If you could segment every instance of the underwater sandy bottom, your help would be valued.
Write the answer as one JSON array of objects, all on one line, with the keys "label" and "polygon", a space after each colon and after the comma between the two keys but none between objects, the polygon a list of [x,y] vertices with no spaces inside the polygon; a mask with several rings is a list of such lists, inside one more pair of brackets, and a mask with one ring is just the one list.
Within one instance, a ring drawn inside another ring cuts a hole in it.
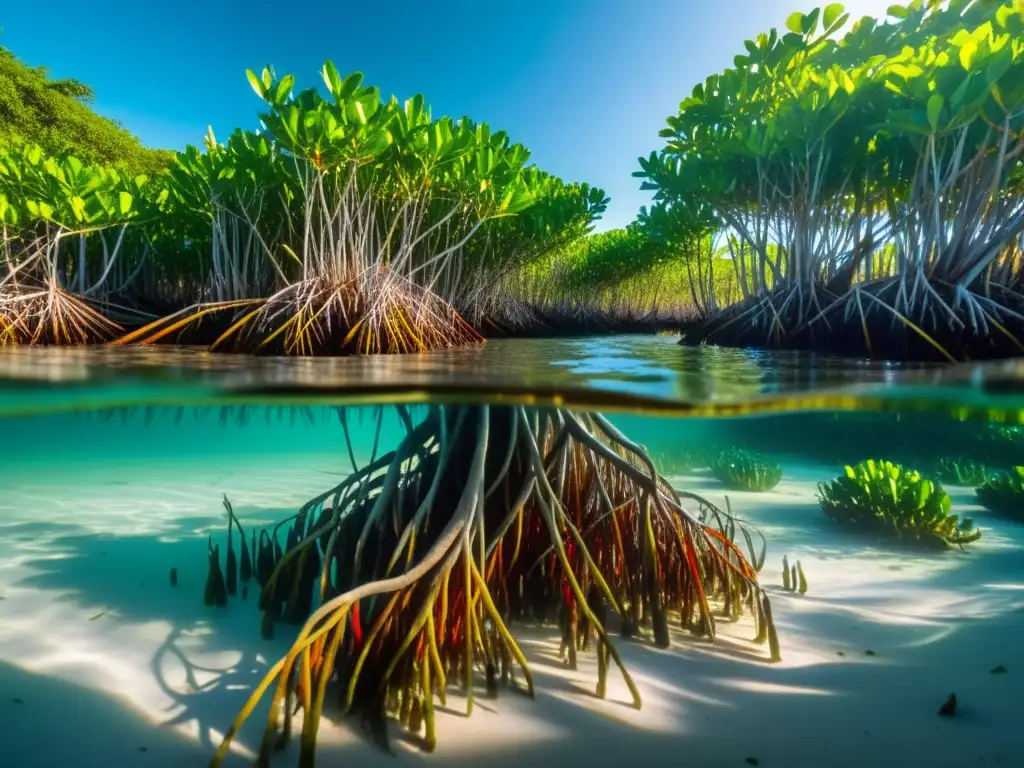
[{"label": "underwater sandy bottom", "polygon": [[[682,636],[669,652],[622,640],[617,646],[644,696],[644,709],[635,712],[613,667],[607,701],[595,699],[596,666],[593,653],[581,654],[580,668],[570,673],[558,662],[555,632],[515,629],[532,664],[538,692],[535,702],[505,689],[496,701],[477,696],[474,715],[466,720],[461,698],[452,694],[438,718],[438,749],[432,757],[422,754],[392,727],[393,758],[369,743],[355,722],[321,726],[320,764],[389,765],[520,765],[543,760],[552,764],[746,766],[844,766],[1022,764],[1024,745],[1024,528],[973,509],[971,490],[950,488],[959,511],[969,511],[987,531],[970,551],[911,557],[865,545],[833,529],[814,501],[814,483],[838,472],[838,467],[787,466],[784,483],[768,494],[730,493],[734,512],[758,526],[769,540],[768,559],[760,578],[771,594],[783,653],[781,664],[765,664],[766,648],[752,645],[749,619],[731,625],[721,620],[715,645]],[[0,485],[0,763],[21,768],[68,765],[167,766],[204,765],[266,668],[283,654],[293,633],[280,624],[275,642],[261,641],[255,594],[222,610],[204,607],[205,535],[212,527],[223,547],[222,493],[229,495],[244,526],[278,520],[314,493],[335,484],[343,464],[336,455],[317,454],[282,460],[244,458],[111,467],[97,461],[58,471],[44,465],[6,466]],[[248,724],[228,765],[249,766],[267,714],[262,707]],[[811,588],[803,597],[781,591],[782,555],[801,561]],[[721,486],[704,474],[674,478],[678,486],[723,502]],[[955,691],[961,708],[956,718],[940,718],[936,710]],[[179,587],[169,587],[169,568],[179,569]],[[291,749],[274,764],[296,765]]]}]

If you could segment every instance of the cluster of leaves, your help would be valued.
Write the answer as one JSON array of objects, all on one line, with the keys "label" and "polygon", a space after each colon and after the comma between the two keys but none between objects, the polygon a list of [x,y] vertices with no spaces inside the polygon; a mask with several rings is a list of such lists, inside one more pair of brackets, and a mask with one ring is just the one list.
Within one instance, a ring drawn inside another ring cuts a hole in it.
[{"label": "cluster of leaves", "polygon": [[782,470],[781,466],[767,458],[740,449],[730,448],[722,451],[711,461],[710,468],[714,477],[731,489],[750,491],[767,491],[776,487],[782,479]]},{"label": "cluster of leaves", "polygon": [[147,149],[132,135],[116,123],[95,113],[87,104],[93,95],[88,86],[75,80],[52,80],[44,68],[28,66],[0,45],[0,146],[17,141],[39,145],[46,153],[58,156],[69,154],[79,157],[83,162],[124,166],[132,174],[154,174],[167,167],[172,157],[172,152]]},{"label": "cluster of leaves", "polygon": [[[478,266],[492,267],[509,256],[544,252],[546,241],[560,242],[584,234],[605,209],[608,201],[603,192],[583,184],[569,184],[528,164],[530,153],[523,145],[512,143],[507,134],[465,117],[458,119],[445,116],[435,119],[421,94],[400,103],[394,96],[385,101],[376,87],[364,85],[360,72],[343,77],[329,60],[321,70],[328,97],[311,88],[294,94],[294,76],[276,77],[268,67],[259,74],[246,72],[254,91],[266,102],[268,109],[260,116],[276,152],[322,173],[346,175],[356,168],[359,189],[373,188],[380,199],[400,203],[412,199],[429,198],[427,230],[448,214],[453,203],[460,203],[469,214],[460,235],[481,221],[487,222],[485,235],[466,243],[462,255]],[[294,162],[277,167],[292,174]]]},{"label": "cluster of leaves", "polygon": [[933,547],[943,547],[973,542],[982,535],[971,519],[961,519],[951,512],[952,503],[950,497],[940,485],[917,472],[887,461],[868,460],[846,468],[844,474],[830,482],[818,484],[818,497],[821,507],[828,517],[841,525],[868,533]]},{"label": "cluster of leaves", "polygon": [[980,503],[987,508],[995,512],[1017,519],[1024,520],[1024,467],[1016,466],[1010,472],[993,476],[976,489],[976,494]]},{"label": "cluster of leaves", "polygon": [[133,175],[128,168],[86,163],[73,154],[49,155],[40,146],[16,141],[0,149],[0,224],[3,228],[2,254],[11,279],[2,281],[7,290],[53,282],[89,299],[104,299],[129,283],[147,257],[148,247],[140,226],[158,221],[167,189],[153,184],[145,174]]},{"label": "cluster of leaves", "polygon": [[523,145],[512,144],[503,132],[492,133],[486,125],[444,117],[434,120],[421,94],[400,104],[396,98],[385,101],[376,87],[363,85],[361,72],[342,77],[331,62],[326,62],[321,73],[330,97],[325,98],[314,88],[294,93],[295,76],[276,77],[268,67],[258,76],[251,70],[246,72],[254,91],[265,101],[268,109],[259,116],[278,149],[319,169],[349,169],[355,164],[364,174],[383,183],[382,196],[429,186],[466,197],[483,216],[523,211],[532,203],[531,192],[522,173],[530,154]]},{"label": "cluster of leaves", "polygon": [[113,166],[90,164],[71,154],[49,155],[39,145],[16,142],[0,152],[0,222],[14,228],[38,222],[48,222],[69,231],[109,228],[137,221],[140,216],[152,217],[159,211],[156,207],[166,196],[166,189],[154,197],[148,196],[148,177],[144,175],[133,176]]}]

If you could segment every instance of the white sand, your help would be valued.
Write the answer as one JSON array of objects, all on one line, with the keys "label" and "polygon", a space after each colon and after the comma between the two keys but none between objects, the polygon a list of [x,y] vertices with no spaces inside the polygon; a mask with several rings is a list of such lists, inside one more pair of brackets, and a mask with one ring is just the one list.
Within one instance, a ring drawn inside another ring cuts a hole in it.
[{"label": "white sand", "polygon": [[[425,757],[392,729],[397,760],[371,746],[354,723],[321,727],[321,765],[470,765],[486,760],[489,766],[537,764],[745,766],[748,756],[763,766],[956,766],[1024,763],[1024,527],[971,512],[987,531],[971,550],[910,559],[858,544],[830,525],[813,500],[814,484],[839,468],[787,467],[787,479],[771,494],[730,494],[735,512],[760,526],[769,540],[769,557],[761,579],[770,588],[785,661],[776,665],[764,664],[765,649],[749,643],[750,623],[720,624],[716,645],[684,638],[666,653],[639,643],[617,643],[645,698],[641,713],[627,707],[624,687],[614,672],[607,702],[594,699],[594,654],[582,654],[580,670],[570,673],[557,662],[554,638],[527,632],[523,645],[533,664],[538,691],[536,702],[508,692],[495,701],[479,698],[472,719],[465,720],[455,695],[438,719],[438,751]],[[165,478],[139,477],[97,465],[78,477],[6,472],[0,498],[0,764],[20,767],[78,765],[175,767],[204,765],[254,684],[287,647],[288,630],[280,626],[275,643],[260,641],[254,594],[222,611],[202,606],[206,529],[212,524],[224,545],[220,493],[227,492],[244,524],[273,520],[331,482],[337,459],[312,456],[292,461],[167,467]],[[782,555],[801,560],[811,588],[805,597],[783,593],[780,572]],[[243,732],[233,765],[248,765],[265,720],[262,708]],[[706,475],[679,479],[679,485],[721,501],[722,489]],[[951,691],[961,702],[957,718],[939,718],[935,712]],[[958,512],[972,506],[970,490],[955,490]],[[172,565],[181,573],[177,590],[167,584]],[[293,750],[274,764],[295,765]],[[988,673],[1002,663],[1008,674]]]}]

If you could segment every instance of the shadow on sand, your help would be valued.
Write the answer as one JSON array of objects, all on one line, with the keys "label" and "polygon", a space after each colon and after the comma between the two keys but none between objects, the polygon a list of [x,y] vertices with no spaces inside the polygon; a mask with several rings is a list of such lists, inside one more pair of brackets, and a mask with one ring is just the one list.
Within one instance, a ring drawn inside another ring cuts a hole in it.
[{"label": "shadow on sand", "polygon": [[[472,720],[465,720],[463,699],[453,694],[438,720],[438,752],[427,757],[392,727],[394,757],[368,744],[356,721],[321,729],[323,765],[348,761],[363,766],[407,764],[512,766],[537,761],[601,765],[633,762],[741,766],[749,756],[763,765],[899,765],[927,753],[930,765],[965,765],[985,761],[1011,763],[1024,749],[1019,708],[1010,675],[989,675],[994,665],[1024,671],[1024,592],[1021,550],[1007,548],[936,574],[927,590],[956,592],[962,602],[949,616],[900,617],[875,608],[879,598],[913,600],[913,582],[896,578],[877,585],[877,593],[834,598],[814,591],[800,598],[771,588],[785,661],[767,665],[764,649],[749,644],[750,626],[722,621],[716,645],[675,634],[673,648],[662,652],[642,642],[616,642],[645,699],[641,713],[621,704],[629,699],[613,667],[608,702],[596,700],[594,652],[580,654],[580,669],[571,672],[557,659],[556,630],[515,627],[536,677],[537,701],[504,691],[497,702],[479,698]],[[0,672],[4,729],[19,768],[75,764],[84,755],[102,755],[103,765],[182,766],[206,764],[230,723],[271,664],[284,653],[295,630],[281,625],[275,641],[261,641],[254,583],[247,602],[234,597],[226,609],[206,608],[201,600],[206,570],[205,538],[196,534],[209,524],[222,531],[223,518],[181,520],[179,535],[147,536],[94,535],[79,526],[30,523],[0,529],[0,547],[26,571],[21,579],[1,585],[0,614],[7,614]],[[58,658],[55,648],[84,636],[104,650],[91,677],[104,680],[103,691],[74,682],[82,660]],[[785,547],[813,550],[821,515],[809,510],[806,525],[786,515]],[[251,718],[239,741],[251,750],[259,741],[267,714],[265,702]],[[963,711],[954,721],[938,718],[935,711],[950,691],[957,691]],[[76,611],[67,624],[54,624],[44,610],[52,602]],[[144,692],[123,674],[137,657],[148,684]],[[233,756],[226,765],[251,765],[251,753]],[[822,536],[817,551],[824,559],[835,538]],[[41,636],[50,642],[48,654],[31,656]],[[295,765],[294,743],[275,763]],[[866,554],[835,546],[835,557],[856,558]],[[170,567],[179,569],[178,587],[168,584]],[[34,610],[40,618],[15,624]],[[239,510],[244,524],[252,510]]]}]

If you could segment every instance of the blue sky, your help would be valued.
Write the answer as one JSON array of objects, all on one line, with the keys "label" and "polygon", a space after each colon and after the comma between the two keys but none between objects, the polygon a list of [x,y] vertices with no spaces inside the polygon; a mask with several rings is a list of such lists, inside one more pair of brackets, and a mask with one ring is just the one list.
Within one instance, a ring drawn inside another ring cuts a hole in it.
[{"label": "blue sky", "polygon": [[[613,199],[601,228],[624,226],[649,199],[630,175],[637,168],[636,159],[661,145],[657,133],[697,81],[728,66],[746,39],[773,26],[782,28],[789,12],[814,8],[813,0],[526,0],[515,2],[452,0],[385,0],[353,2],[238,0],[48,0],[46,16],[74,28],[74,36],[47,34],[36,6],[20,2],[0,12],[1,43],[29,64],[48,66],[55,77],[76,77],[95,88],[97,110],[118,120],[150,146],[174,148],[201,143],[207,124],[222,138],[235,127],[256,128],[260,102],[246,82],[243,70],[272,64],[278,74],[294,73],[299,87],[318,85],[321,63],[329,57],[343,73],[360,69],[368,82],[401,99],[422,92],[436,115],[468,116],[502,130],[531,149],[534,163],[568,180],[587,181],[604,189]],[[880,15],[893,0],[847,0],[846,9],[857,15]]]}]

